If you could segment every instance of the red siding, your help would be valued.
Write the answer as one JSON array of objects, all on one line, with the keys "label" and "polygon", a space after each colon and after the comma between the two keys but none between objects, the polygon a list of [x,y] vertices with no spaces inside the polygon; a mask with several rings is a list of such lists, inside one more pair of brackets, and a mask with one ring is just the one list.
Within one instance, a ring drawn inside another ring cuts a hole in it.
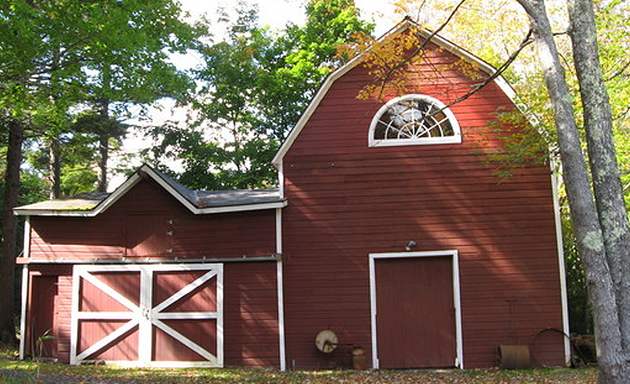
[{"label": "red siding", "polygon": [[[279,366],[278,321],[276,270],[276,262],[238,262],[224,264],[224,350],[226,366]],[[57,295],[54,308],[46,308],[38,310],[34,307],[41,304],[35,298],[43,293],[33,291],[31,284],[27,313],[27,354],[33,354],[30,347],[33,343],[31,333],[35,313],[43,314],[43,323],[55,324],[53,331],[56,355],[61,362],[68,363],[70,354],[72,290],[72,266],[31,265],[30,270],[30,280],[41,276],[57,280]],[[122,340],[124,344],[101,353],[93,358],[117,360],[137,359],[137,329]],[[179,351],[176,358],[183,359],[199,360],[197,355],[184,349],[161,331],[156,331],[156,342],[163,346],[157,353],[157,359],[166,359],[173,358],[172,351]],[[174,304],[169,310],[181,310],[212,311],[217,306],[213,298],[200,295],[189,301]],[[90,328],[89,321],[82,321],[84,331],[80,338],[80,350],[105,336],[108,330],[103,328],[104,322],[100,320],[98,326]],[[117,280],[113,282],[119,291],[124,290],[123,295],[133,301],[137,301],[138,287],[133,288],[133,275],[117,273]],[[214,334],[210,327],[206,327],[205,332],[197,332],[192,340],[214,352]],[[158,283],[162,283],[156,291],[155,302],[176,290],[179,286],[171,284],[173,279],[166,280],[158,275]],[[116,309],[104,294],[95,298],[96,290],[92,292],[83,285],[86,298],[83,302],[83,310],[87,309],[85,300],[99,301],[101,308]],[[199,328],[199,323],[182,321],[169,321],[169,325],[173,326],[180,331],[188,331]],[[112,321],[110,330],[116,329],[119,325]],[[111,278],[101,274],[100,278]]]},{"label": "red siding", "polygon": [[[289,364],[304,368],[347,364],[348,360],[320,355],[312,343],[319,330],[330,328],[339,334],[340,342],[364,346],[371,355],[368,253],[403,252],[407,243],[412,239],[419,245],[412,251],[459,250],[464,356],[466,368],[496,365],[496,347],[500,344],[529,344],[539,330],[549,327],[562,328],[559,277],[550,174],[548,166],[527,165],[514,171],[514,177],[501,182],[493,175],[498,164],[490,163],[488,154],[504,150],[501,135],[487,125],[495,120],[498,107],[512,109],[513,105],[494,83],[470,98],[450,107],[461,125],[463,143],[453,144],[368,148],[368,132],[372,117],[383,104],[374,100],[360,100],[355,97],[365,82],[370,80],[365,69],[357,67],[335,82],[285,156],[283,163],[286,196],[290,204],[283,211],[286,307],[287,357]],[[453,70],[446,77],[440,76],[432,81],[420,80],[411,93],[427,94],[447,103],[464,94],[473,82]],[[546,344],[540,353],[555,364],[563,364],[563,345],[557,342]],[[432,75],[426,65],[409,69],[423,71],[423,76]],[[433,55],[451,62],[443,51]]]},{"label": "red siding", "polygon": [[130,190],[109,209],[93,218],[45,217],[31,217],[31,258],[36,259],[118,259],[124,257],[190,258],[231,258],[268,256],[275,252],[275,210],[203,215],[194,215],[153,180],[144,180]]},{"label": "red siding", "polygon": [[264,366],[279,367],[278,320],[276,273],[276,262],[258,262],[256,263],[242,263],[224,264],[224,280],[225,290],[224,294],[225,352],[225,366]]}]

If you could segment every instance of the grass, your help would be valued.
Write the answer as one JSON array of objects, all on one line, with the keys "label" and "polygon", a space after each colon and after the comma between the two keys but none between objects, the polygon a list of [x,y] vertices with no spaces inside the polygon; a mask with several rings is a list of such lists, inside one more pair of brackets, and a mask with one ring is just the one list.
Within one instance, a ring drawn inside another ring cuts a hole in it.
[{"label": "grass", "polygon": [[289,384],[296,383],[322,384],[337,383],[386,384],[391,383],[454,384],[458,383],[475,384],[508,384],[544,383],[551,384],[596,383],[596,371],[592,369],[546,369],[501,371],[497,370],[415,370],[393,371],[299,371],[280,372],[270,369],[137,369],[104,366],[70,366],[59,364],[14,361],[10,360],[0,360],[0,383],[4,383],[2,371],[21,372],[22,381],[7,381],[24,383],[37,382],[32,379],[43,375],[93,377],[114,377],[123,382],[125,378],[135,382],[176,384],[185,383],[267,383]]},{"label": "grass", "polygon": [[317,371],[296,371],[280,372],[274,369],[247,369],[243,368],[205,369],[141,369],[99,365],[93,366],[72,366],[61,364],[17,360],[14,352],[5,348],[0,348],[0,383],[15,384],[37,383],[40,377],[46,375],[83,377],[116,378],[116,382],[123,383],[127,380],[138,383],[190,384],[197,383],[222,383],[317,384],[443,384],[527,384],[531,383],[542,384],[595,384],[597,380],[597,372],[594,368],[576,369],[559,368],[555,369],[507,370],[486,369],[480,370],[433,370],[363,371],[339,370]]}]

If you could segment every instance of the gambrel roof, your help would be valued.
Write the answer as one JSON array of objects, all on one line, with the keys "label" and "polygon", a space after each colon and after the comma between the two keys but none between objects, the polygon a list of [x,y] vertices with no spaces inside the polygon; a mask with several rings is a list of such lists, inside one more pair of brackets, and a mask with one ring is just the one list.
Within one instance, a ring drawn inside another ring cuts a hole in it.
[{"label": "gambrel roof", "polygon": [[[369,47],[367,51],[355,57],[329,75],[324,82],[302,116],[276,154],[271,163],[277,168],[281,170],[281,166],[282,160],[331,87],[333,83],[358,65],[362,63],[370,49]],[[497,71],[493,66],[459,46],[436,34],[426,29],[420,29],[417,31],[423,38],[428,39],[439,47],[462,59],[467,61],[474,65],[480,70],[490,75],[494,75]],[[406,17],[398,25],[378,39],[377,42],[383,42],[408,30],[413,27],[417,28],[420,26],[410,18]],[[517,105],[515,101],[516,97],[516,93],[503,77],[499,75],[494,80],[498,87]]]},{"label": "gambrel roof", "polygon": [[213,191],[193,190],[186,187],[148,165],[144,164],[118,188],[113,193],[95,193],[80,195],[64,199],[59,199],[40,202],[15,208],[14,212],[18,215],[31,216],[60,216],[93,217],[106,210],[138,183],[143,179],[152,179],[194,214],[209,214],[281,208],[287,205],[286,200],[280,198],[279,189]]}]

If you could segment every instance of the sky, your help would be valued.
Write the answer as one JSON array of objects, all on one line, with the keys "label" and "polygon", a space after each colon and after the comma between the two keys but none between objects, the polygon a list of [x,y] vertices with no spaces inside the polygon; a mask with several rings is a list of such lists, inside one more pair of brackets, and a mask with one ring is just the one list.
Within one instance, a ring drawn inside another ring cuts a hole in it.
[{"label": "sky", "polygon": [[[307,0],[245,0],[249,4],[258,4],[259,12],[259,20],[261,25],[268,25],[273,29],[281,29],[289,22],[299,25],[303,25],[305,21],[303,8]],[[355,0],[356,6],[360,9],[362,18],[376,22],[375,36],[380,36],[390,29],[402,19],[400,15],[395,13],[395,6],[392,4],[393,0]],[[218,8],[222,7],[228,10],[233,9],[237,4],[238,0],[179,0],[183,10],[189,12],[193,21],[205,13],[213,20]],[[179,108],[174,108],[174,100],[165,100],[160,103],[160,109],[151,109],[150,115],[152,119],[151,124],[161,124],[168,120],[175,121],[185,121],[186,115],[186,110]],[[130,132],[123,142],[121,154],[112,156],[110,166],[116,167],[123,154],[137,153],[152,144],[134,132]],[[199,63],[194,56],[187,55],[180,55],[172,58],[175,65],[181,69],[192,69]],[[114,176],[109,183],[109,190],[113,190],[125,180],[124,175]],[[179,167],[177,162],[168,165],[176,171]],[[221,36],[221,30],[213,31],[216,37]]]},{"label": "sky", "polygon": [[[279,29],[283,27],[290,21],[299,25],[303,24],[304,20],[304,16],[303,7],[307,0],[246,0],[250,4],[258,4],[259,8],[259,15],[261,24],[271,26]],[[361,11],[362,17],[369,20],[373,18],[377,23],[376,35],[378,36],[391,28],[400,19],[400,15],[395,15],[394,10],[393,0],[355,0],[355,4]],[[215,13],[218,7],[222,6],[227,9],[233,8],[237,4],[237,0],[180,0],[183,9],[189,12],[195,17],[207,12],[211,15]]]}]

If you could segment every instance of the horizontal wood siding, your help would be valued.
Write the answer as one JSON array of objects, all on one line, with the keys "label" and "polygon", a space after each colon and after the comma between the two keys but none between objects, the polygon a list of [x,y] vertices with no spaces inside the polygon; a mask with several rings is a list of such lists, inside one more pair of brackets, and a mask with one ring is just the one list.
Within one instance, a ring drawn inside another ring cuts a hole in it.
[{"label": "horizontal wood siding", "polygon": [[[357,67],[335,82],[283,159],[286,196],[290,204],[283,211],[287,361],[297,368],[349,366],[350,346],[331,355],[322,355],[314,347],[314,338],[321,329],[331,329],[337,333],[341,344],[363,346],[371,357],[370,304],[368,253],[403,252],[411,239],[418,244],[412,251],[459,250],[464,357],[465,367],[487,367],[496,365],[496,349],[499,344],[530,344],[537,332],[547,327],[562,328],[560,289],[550,172],[547,165],[522,164],[510,179],[500,180],[494,174],[499,164],[491,162],[491,155],[504,151],[504,134],[489,127],[499,109],[510,110],[515,107],[494,83],[468,99],[450,107],[462,128],[462,144],[450,144],[368,148],[368,131],[372,118],[383,103],[373,99],[359,100],[356,96],[365,82],[371,80],[365,68]],[[447,104],[463,95],[474,82],[453,70],[437,77],[424,63],[411,68],[417,82],[410,92],[432,96]],[[563,344],[557,341],[542,345],[538,353],[546,358],[546,363],[563,364]],[[455,61],[442,50],[433,54],[442,64]],[[384,101],[400,95],[386,94]]]},{"label": "horizontal wood siding", "polygon": [[[226,366],[279,366],[278,321],[276,262],[224,263],[224,350]],[[72,290],[72,266],[32,265],[30,269],[30,280],[42,276],[58,279],[56,307],[49,310],[45,322],[54,323],[53,335],[56,346],[56,356],[61,362],[68,363],[70,354]],[[196,354],[188,351],[163,332],[155,330],[155,342],[161,345],[154,356],[159,360],[185,359],[200,360]],[[203,331],[194,333],[191,339],[215,353],[215,335],[212,326],[194,321],[167,321],[166,322],[179,331],[188,331],[187,336],[194,329],[204,327]],[[137,328],[125,338],[124,343],[108,349],[91,358],[122,360],[137,358]],[[80,350],[105,336],[107,331],[118,327],[115,321],[102,322],[90,328],[89,321],[82,321],[84,333],[80,338]],[[217,307],[214,298],[200,294],[187,301],[175,304],[166,311],[212,311]],[[133,279],[131,275],[118,273],[113,276],[100,275],[101,280],[105,278],[127,297],[136,302],[133,287],[125,289]],[[177,290],[182,284],[172,277],[164,278],[158,272],[155,302]],[[27,331],[32,328],[35,298],[43,293],[31,290],[29,295]],[[27,332],[27,354],[32,354],[31,346],[37,337]],[[88,287],[86,294],[93,299],[97,299]],[[99,297],[100,302],[107,306],[107,299]],[[191,273],[182,272],[174,274],[183,276]],[[83,310],[89,310],[84,299]]]},{"label": "horizontal wood siding", "polygon": [[225,366],[258,366],[279,367],[277,286],[276,281],[276,262],[257,262],[255,263],[242,263],[224,264],[224,286],[225,362]]},{"label": "horizontal wood siding", "polygon": [[152,180],[143,180],[106,211],[92,218],[46,217],[31,217],[31,258],[36,259],[116,259],[137,257],[194,259],[209,258],[234,258],[269,256],[275,251],[275,210],[203,215],[194,215]]}]

